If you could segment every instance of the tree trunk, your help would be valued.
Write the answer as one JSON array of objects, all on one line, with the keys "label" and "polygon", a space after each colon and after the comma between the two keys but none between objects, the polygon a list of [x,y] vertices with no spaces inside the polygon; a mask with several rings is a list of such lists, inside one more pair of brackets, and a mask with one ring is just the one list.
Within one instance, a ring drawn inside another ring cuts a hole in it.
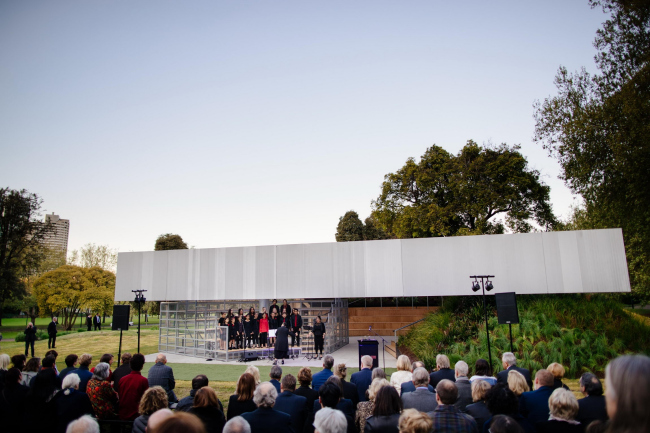
[{"label": "tree trunk", "polygon": [[3,303],[4,302],[0,301],[0,326],[2,326],[2,322],[3,308]]}]

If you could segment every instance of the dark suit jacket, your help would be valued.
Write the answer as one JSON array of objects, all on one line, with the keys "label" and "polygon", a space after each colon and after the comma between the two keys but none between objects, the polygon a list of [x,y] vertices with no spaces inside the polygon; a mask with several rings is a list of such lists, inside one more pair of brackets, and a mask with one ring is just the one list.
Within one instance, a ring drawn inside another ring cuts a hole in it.
[{"label": "dark suit jacket", "polygon": [[[314,433],[315,429],[313,425],[315,418],[315,412],[309,415],[305,423],[303,433]],[[347,428],[346,433],[357,433],[356,426],[353,418],[348,415],[344,413],[347,423]],[[319,407],[320,409],[320,404]]]},{"label": "dark suit jacket", "polygon": [[119,383],[120,379],[127,375],[132,371],[130,365],[131,364],[123,364],[116,368],[116,369],[113,373],[113,379],[114,383],[113,387],[115,391],[119,393]]},{"label": "dark suit jacket", "polygon": [[324,384],[330,376],[334,375],[333,374],[332,370],[323,368],[322,370],[316,373],[312,376],[312,389],[319,390],[320,386]]},{"label": "dark suit jacket", "polygon": [[238,401],[238,395],[234,394],[229,397],[229,403],[227,411],[227,417],[229,420],[244,413],[256,411],[257,406],[252,399],[244,401]]},{"label": "dark suit jacket", "polygon": [[492,417],[492,416],[485,403],[483,401],[475,403],[466,406],[465,413],[473,417],[477,423],[479,430],[482,429],[483,425],[486,421]]},{"label": "dark suit jacket", "polygon": [[366,394],[366,392],[372,382],[372,370],[368,368],[364,368],[358,372],[352,374],[351,377],[350,382],[356,385],[359,398],[359,401],[368,401]]},{"label": "dark suit jacket", "polygon": [[[404,393],[412,392],[416,390],[415,386],[412,381],[408,381],[401,384],[401,390],[400,395],[404,395]],[[427,387],[429,392],[435,393],[435,389],[429,384]]]},{"label": "dark suit jacket", "polygon": [[307,404],[306,404],[308,412],[313,412],[314,401],[317,401],[319,398],[318,391],[312,389],[308,386],[301,386],[295,390],[294,394],[305,397],[307,400]]},{"label": "dark suit jacket", "polygon": [[399,431],[398,425],[399,421],[400,414],[394,414],[387,416],[373,416],[369,417],[366,421],[365,430],[363,430],[367,433],[398,433]]},{"label": "dark suit jacket", "polygon": [[280,382],[276,379],[272,379],[269,381],[276,389],[279,396],[281,393],[281,386]]},{"label": "dark suit jacket", "polygon": [[507,379],[509,371],[512,370],[517,371],[523,375],[526,379],[528,385],[531,390],[534,390],[533,384],[529,370],[524,368],[521,368],[515,365],[510,367],[506,370],[500,371],[502,372],[497,373],[496,377],[497,379],[497,383],[502,383],[507,385]]},{"label": "dark suit jacket", "polygon": [[605,400],[605,396],[588,396],[579,400],[578,399],[579,409],[576,419],[578,421],[586,427],[595,420],[607,421],[608,417]]},{"label": "dark suit jacket", "polygon": [[576,425],[561,421],[554,420],[550,421],[547,421],[537,424],[536,427],[538,433],[584,433],[586,425],[580,424]]},{"label": "dark suit jacket", "polygon": [[548,420],[550,412],[548,402],[549,398],[553,391],[553,388],[548,386],[542,386],[536,390],[523,393],[520,398],[520,405],[519,412],[533,424],[543,422]]},{"label": "dark suit jacket", "polygon": [[355,384],[342,380],[343,392],[343,398],[351,400],[356,413],[356,407],[360,400],[359,399],[358,390]]},{"label": "dark suit jacket", "polygon": [[[353,408],[351,400],[342,398],[337,405],[336,409],[341,411],[346,415],[352,417],[354,421],[354,418],[356,408]],[[322,408],[319,400],[316,400],[313,405],[313,412],[315,413]]]},{"label": "dark suit jacket", "polygon": [[455,370],[448,368],[442,368],[441,370],[435,371],[430,374],[430,384],[434,389],[440,381],[444,379],[448,379],[455,383]]},{"label": "dark suit jacket", "polygon": [[273,408],[261,407],[252,412],[244,413],[241,416],[249,423],[252,432],[259,433],[296,433],[292,425],[292,424],[290,415],[273,409]]},{"label": "dark suit jacket", "polygon": [[473,400],[471,392],[471,386],[470,382],[468,378],[459,377],[456,381],[456,385],[458,389],[458,400],[454,405],[462,412],[466,412],[465,411],[466,406],[473,403]]},{"label": "dark suit jacket", "polygon": [[305,397],[299,396],[290,391],[283,391],[276,399],[273,409],[290,415],[292,424],[298,432],[304,426],[305,420],[308,415],[308,410],[306,406],[307,400]]},{"label": "dark suit jacket", "polygon": [[175,381],[172,368],[161,362],[159,362],[150,368],[147,376],[149,387],[160,386],[166,391],[171,403],[175,398],[175,394],[173,394],[173,390],[175,387]]},{"label": "dark suit jacket", "polygon": [[421,412],[433,412],[437,406],[436,394],[422,388],[420,388],[412,392],[402,393],[401,398],[404,410],[411,408],[416,409]]}]

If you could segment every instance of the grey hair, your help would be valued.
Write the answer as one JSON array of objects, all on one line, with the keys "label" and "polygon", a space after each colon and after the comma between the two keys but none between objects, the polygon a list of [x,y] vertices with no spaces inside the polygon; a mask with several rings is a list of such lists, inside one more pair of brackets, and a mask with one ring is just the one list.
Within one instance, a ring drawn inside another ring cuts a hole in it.
[{"label": "grey hair", "polygon": [[469,369],[468,364],[464,361],[461,360],[455,363],[455,370],[459,375],[460,376],[467,376],[469,371]]},{"label": "grey hair", "polygon": [[236,416],[228,421],[225,425],[223,429],[223,433],[251,433],[251,429],[250,425],[244,418],[240,416]]},{"label": "grey hair", "polygon": [[331,369],[332,368],[334,364],[334,357],[328,354],[323,357],[323,364],[324,368],[329,369]]},{"label": "grey hair", "polygon": [[254,393],[253,400],[255,404],[259,407],[268,407],[270,408],[274,406],[277,395],[277,391],[275,387],[269,382],[263,382],[256,388]]},{"label": "grey hair", "polygon": [[80,382],[80,380],[79,376],[75,373],[68,373],[64,378],[62,384],[62,389],[75,388],[77,388]]},{"label": "grey hair", "polygon": [[414,361],[412,364],[412,370],[415,370],[416,368],[425,367],[425,364],[421,361]]},{"label": "grey hair", "polygon": [[0,370],[8,370],[8,368],[7,368],[10,363],[11,359],[8,354],[0,354]]},{"label": "grey hair", "polygon": [[446,355],[442,354],[438,354],[436,357],[436,363],[437,367],[442,368],[450,368],[450,361],[448,357]]},{"label": "grey hair", "polygon": [[421,367],[418,367],[413,371],[412,378],[413,383],[416,387],[421,386],[427,386],[429,382],[429,375],[426,369]]},{"label": "grey hair", "polygon": [[372,367],[373,365],[373,361],[372,357],[368,355],[365,355],[361,357],[361,362],[362,366],[367,367]]},{"label": "grey hair", "polygon": [[341,411],[326,407],[321,409],[316,413],[313,425],[316,431],[320,433],[339,433],[347,431],[347,420]]},{"label": "grey hair", "polygon": [[511,352],[504,352],[502,356],[502,361],[506,363],[510,366],[515,366],[517,362],[515,355]]},{"label": "grey hair", "polygon": [[99,425],[95,419],[88,415],[83,415],[78,419],[72,422],[67,426],[66,433],[100,433]]},{"label": "grey hair", "polygon": [[282,376],[282,371],[281,367],[275,365],[271,367],[270,374],[269,376],[273,379],[280,379]]},{"label": "grey hair", "polygon": [[104,362],[99,362],[96,367],[95,365],[94,372],[92,378],[92,379],[96,379],[101,381],[106,380],[109,376],[109,364]]}]

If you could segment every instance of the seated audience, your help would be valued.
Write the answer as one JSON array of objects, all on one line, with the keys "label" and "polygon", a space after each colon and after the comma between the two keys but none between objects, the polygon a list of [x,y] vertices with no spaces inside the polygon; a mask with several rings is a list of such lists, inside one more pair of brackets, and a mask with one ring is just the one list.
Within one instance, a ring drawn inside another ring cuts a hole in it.
[{"label": "seated audience", "polygon": [[227,413],[227,418],[231,419],[244,413],[248,412],[252,412],[256,410],[257,406],[254,401],[254,393],[256,388],[255,379],[251,373],[244,373],[239,379],[237,384],[236,393],[229,398],[229,401]]},{"label": "seated audience", "polygon": [[306,406],[308,400],[304,397],[293,394],[296,387],[296,380],[294,376],[289,373],[282,378],[281,385],[281,392],[277,397],[275,402],[274,409],[288,414],[291,418],[292,424],[295,430],[300,430],[304,424],[306,418],[309,412]]},{"label": "seated audience", "polygon": [[78,356],[75,354],[71,354],[67,356],[66,357],[64,361],[66,365],[66,369],[65,367],[59,374],[60,379],[63,381],[67,374],[68,374],[72,372],[77,368],[76,366],[78,362]]},{"label": "seated audience", "polygon": [[313,412],[313,407],[314,401],[318,400],[318,391],[311,388],[312,375],[310,367],[304,367],[300,369],[297,379],[300,385],[293,394],[305,397],[307,401],[306,405],[308,412]]},{"label": "seated audience", "polygon": [[133,356],[130,363],[132,372],[121,379],[119,385],[120,392],[119,417],[122,420],[134,420],[138,415],[139,403],[144,393],[149,387],[148,379],[142,376],[141,371],[144,365],[145,361],[144,355],[138,353]]},{"label": "seated audience", "polygon": [[[107,379],[108,382],[112,382],[114,381],[113,377],[113,373],[110,368],[111,367],[113,362],[114,362],[114,356],[111,354],[103,354],[100,358],[99,362],[101,363],[105,363],[109,365],[109,376]],[[94,367],[90,369],[90,373],[94,373]]]},{"label": "seated audience", "polygon": [[26,407],[27,396],[30,389],[21,383],[21,372],[16,366],[8,369],[5,375],[5,387],[0,393],[0,418],[2,424],[3,430],[9,433],[16,433],[25,431],[23,425],[23,418]]},{"label": "seated audience", "polygon": [[490,433],[524,433],[523,428],[513,418],[506,415],[497,415],[492,418],[490,427],[489,428]]},{"label": "seated audience", "polygon": [[[319,405],[318,410],[310,414],[309,418],[304,427],[304,433],[314,433],[314,422],[315,416],[321,409],[328,408],[340,410],[338,407],[340,403],[342,392],[341,388],[336,381],[339,379],[332,375],[328,381],[319,388]],[[353,417],[345,414],[345,412],[341,411],[345,417],[347,422],[347,433],[356,433],[356,430]]]},{"label": "seated audience", "polygon": [[577,400],[572,392],[559,387],[554,390],[551,395],[548,402],[550,411],[550,416],[547,421],[541,422],[536,425],[538,433],[583,433],[585,426],[579,423],[575,418],[579,408]]},{"label": "seated audience", "polygon": [[41,358],[36,357],[32,357],[26,364],[22,371],[22,385],[30,386],[32,380],[37,374],[40,370],[41,364],[40,365]]},{"label": "seated audience", "polygon": [[355,409],[360,400],[358,391],[356,385],[353,383],[345,381],[347,374],[347,368],[345,364],[341,363],[342,364],[337,364],[334,370],[334,375],[340,379],[343,389],[343,397],[352,401],[353,406]]},{"label": "seated audience", "polygon": [[57,408],[54,398],[60,389],[60,381],[54,369],[49,368],[42,371],[33,378],[27,397],[24,430],[38,432],[45,431],[56,425],[56,412]]},{"label": "seated audience", "polygon": [[643,355],[625,355],[615,359],[608,364],[605,374],[607,412],[610,419],[608,432],[612,433],[633,432],[650,432],[650,410],[648,410],[648,402],[650,402],[650,358]]},{"label": "seated audience", "polygon": [[128,352],[121,355],[121,365],[118,366],[113,373],[112,377],[113,385],[114,390],[119,394],[119,381],[131,372],[130,362],[132,357],[132,355]]},{"label": "seated audience", "polygon": [[[61,380],[56,371],[55,358],[49,355],[43,359],[41,368],[39,372],[38,372],[36,376],[46,374],[46,370],[52,370],[55,374],[55,378],[57,389],[61,389]],[[31,384],[36,379],[32,379]]]},{"label": "seated audience", "polygon": [[314,425],[315,433],[344,433],[347,429],[347,421],[343,413],[337,410],[325,407],[316,414],[314,421]]},{"label": "seated audience", "polygon": [[468,375],[469,368],[467,363],[461,360],[457,362],[455,366],[456,386],[458,390],[458,399],[455,404],[459,411],[464,412],[467,405],[471,404],[473,401],[472,397],[471,384]]},{"label": "seated audience", "polygon": [[407,355],[400,355],[397,360],[396,366],[398,370],[392,374],[390,380],[390,384],[395,388],[399,396],[401,392],[401,387],[402,383],[412,381],[411,363]]},{"label": "seated audience", "polygon": [[402,402],[394,384],[392,382],[390,387],[380,387],[375,399],[375,406],[372,415],[366,420],[365,433],[399,433],[399,420],[402,409]]},{"label": "seated audience", "polygon": [[199,417],[203,424],[207,433],[221,433],[226,422],[225,417],[222,411],[219,407],[219,401],[216,393],[212,388],[205,386],[197,391],[194,400],[193,406],[189,412]]},{"label": "seated audience", "polygon": [[57,376],[60,376],[60,374],[56,365],[56,360],[58,357],[58,353],[56,350],[52,349],[50,350],[48,350],[45,355],[45,358],[50,357],[51,357],[55,360],[54,361],[52,368],[56,371]]},{"label": "seated audience", "polygon": [[261,378],[260,373],[258,367],[251,365],[252,366],[248,366],[244,373],[252,374],[255,380],[255,386],[257,387],[261,382]]},{"label": "seated audience", "polygon": [[175,381],[172,368],[166,365],[167,361],[166,355],[161,353],[157,355],[155,364],[149,369],[148,376],[149,387],[156,386],[161,386],[167,392],[169,401],[171,403],[176,403],[178,400],[174,392],[175,385]]},{"label": "seated audience", "polygon": [[432,430],[433,423],[430,417],[425,413],[418,411],[415,409],[404,409],[400,417],[398,426],[399,430],[399,433],[428,433]]},{"label": "seated audience", "polygon": [[458,389],[455,383],[446,379],[442,379],[436,387],[436,396],[438,405],[433,412],[427,412],[433,421],[433,430],[436,432],[448,431],[449,426],[454,426],[454,432],[478,433],[478,429],[475,420],[470,416],[459,411],[455,404],[458,399]]},{"label": "seated audience", "polygon": [[527,382],[525,378],[522,374],[515,370],[511,370],[508,374],[507,384],[509,388],[517,397],[519,401],[521,396],[524,392],[530,392]]},{"label": "seated audience", "polygon": [[58,393],[56,398],[57,426],[56,431],[60,433],[64,433],[70,423],[84,415],[93,415],[93,409],[88,395],[78,390],[80,381],[79,376],[75,373],[68,373],[63,380],[62,387],[62,391]]},{"label": "seated audience", "polygon": [[446,379],[455,382],[455,371],[450,368],[450,360],[446,355],[442,354],[438,354],[436,357],[436,371],[433,371],[430,375],[430,383],[435,389],[440,380]]},{"label": "seated audience", "polygon": [[167,394],[163,388],[158,386],[150,387],[145,391],[139,404],[138,410],[139,416],[134,420],[132,432],[135,433],[145,433],[147,429],[148,421],[151,415],[158,410],[168,408],[168,401]]},{"label": "seated audience", "polygon": [[96,420],[89,415],[84,415],[76,420],[70,423],[67,428],[66,433],[100,433],[99,425]]},{"label": "seated audience", "polygon": [[485,423],[492,416],[486,405],[486,400],[487,392],[491,389],[492,385],[484,380],[475,380],[471,383],[471,387],[473,403],[466,406],[465,413],[466,413],[473,417],[477,424],[480,431]]},{"label": "seated audience", "polygon": [[282,377],[282,368],[276,365],[272,365],[271,369],[269,374],[270,380],[269,382],[275,387],[278,394],[281,392],[280,381]]},{"label": "seated audience", "polygon": [[[335,408],[342,411],[346,416],[350,416],[353,420],[355,415],[356,407],[353,406],[352,401],[343,397],[343,389],[341,381],[338,377],[333,375],[325,382],[328,383],[332,383],[339,387],[341,392],[341,396],[338,403]],[[320,409],[320,405],[316,401],[313,407],[313,412],[315,413]]]},{"label": "seated audience", "polygon": [[351,377],[350,382],[354,384],[357,388],[358,396],[358,401],[369,401],[366,393],[369,387],[372,382],[372,375],[373,359],[369,355],[365,355],[361,357],[361,370],[358,372],[352,374]]},{"label": "seated audience", "polygon": [[229,420],[224,426],[223,433],[252,433],[250,426],[246,420],[240,416],[238,416]]},{"label": "seated audience", "polygon": [[603,388],[599,379],[593,373],[584,373],[581,377],[579,382],[581,391],[585,397],[578,401],[579,409],[576,418],[582,425],[587,426],[594,421],[599,420],[604,422],[608,419],[605,398],[603,395]]},{"label": "seated audience", "polygon": [[519,399],[519,412],[525,417],[534,425],[541,422],[548,420],[550,415],[548,399],[553,391],[554,377],[547,369],[540,369],[535,376],[535,391],[524,392]]},{"label": "seated audience", "polygon": [[568,386],[562,383],[562,379],[565,373],[565,369],[560,363],[554,362],[549,365],[546,369],[554,375],[554,379],[553,390],[561,387],[565,389],[565,390],[569,390]]},{"label": "seated audience", "polygon": [[[486,406],[492,416],[501,415],[506,415],[514,419],[522,428],[527,433],[535,433],[536,431],[532,423],[531,423],[519,413],[519,406],[517,397],[504,383],[498,383],[487,391],[486,398]],[[482,427],[482,432],[487,433],[493,418],[489,418]]]},{"label": "seated audience", "polygon": [[534,387],[531,379],[530,370],[516,366],[517,362],[515,355],[511,352],[505,352],[502,356],[502,365],[504,370],[497,374],[497,382],[500,383],[507,384],[508,373],[513,370],[521,373],[526,379],[526,381],[530,389]]},{"label": "seated audience", "polygon": [[[189,411],[193,405],[194,397],[198,390],[209,385],[209,381],[207,376],[201,374],[192,379],[192,388],[190,391],[190,395],[180,400],[175,409],[178,411]],[[219,409],[224,412],[222,402],[217,398],[218,404]]]},{"label": "seated audience", "polygon": [[419,367],[414,370],[412,376],[412,381],[416,388],[414,392],[406,392],[401,394],[401,398],[404,409],[415,409],[422,412],[432,412],[437,406],[436,395],[428,390],[429,375],[426,369]]},{"label": "seated audience", "polygon": [[86,392],[88,383],[94,374],[89,371],[89,367],[92,362],[92,355],[86,353],[82,355],[79,359],[79,367],[74,371],[78,375],[80,379],[79,390],[82,392]]},{"label": "seated audience", "polygon": [[5,376],[8,369],[11,360],[8,354],[0,354],[0,391],[5,388],[4,387],[5,381]]},{"label": "seated audience", "polygon": [[161,423],[166,419],[174,415],[174,413],[168,408],[163,408],[165,409],[160,409],[150,415],[147,425],[147,433],[154,432],[160,423]]},{"label": "seated audience", "polygon": [[277,392],[274,386],[268,382],[263,382],[255,389],[253,401],[257,405],[257,409],[251,412],[248,412],[241,415],[249,424],[253,433],[294,433],[291,422],[291,417],[287,414],[273,409],[277,396]]},{"label": "seated audience", "polygon": [[163,411],[158,411],[151,416],[150,420],[155,419],[155,427],[147,428],[147,433],[206,433],[204,426],[200,419],[196,416],[185,412],[177,412],[170,415],[165,412],[161,413],[162,420],[158,420],[157,413]]},{"label": "seated audience", "polygon": [[[416,388],[412,379],[411,381],[405,382],[401,384],[401,388],[400,395],[403,396],[407,392],[413,392]],[[425,366],[423,362],[419,361],[412,362],[411,368],[413,372],[418,368],[424,368]],[[430,392],[434,393],[434,388],[429,384],[428,373],[427,374],[427,388]]]},{"label": "seated audience", "polygon": [[319,390],[320,386],[325,383],[328,378],[333,375],[332,368],[334,364],[334,359],[330,354],[323,356],[323,368],[320,372],[313,374],[312,379],[312,389]]},{"label": "seated audience", "polygon": [[385,372],[382,368],[374,368],[372,372],[372,380],[376,379],[377,378],[389,380]]},{"label": "seated audience", "polygon": [[496,385],[497,381],[496,377],[492,376],[491,375],[490,367],[488,361],[484,359],[478,359],[475,364],[475,374],[470,378],[470,382],[474,382],[476,380],[482,380],[486,381],[489,385]]},{"label": "seated audience", "polygon": [[90,399],[95,415],[98,419],[117,419],[118,396],[108,380],[109,374],[109,364],[101,362],[94,368],[93,376],[88,383],[86,392]]},{"label": "seated audience", "polygon": [[13,367],[18,369],[22,372],[24,369],[25,365],[27,361],[26,356],[22,354],[18,354],[11,357],[11,362],[13,366]]},{"label": "seated audience", "polygon": [[358,403],[355,418],[355,423],[359,433],[364,433],[365,427],[366,419],[371,416],[374,410],[376,395],[380,388],[386,386],[390,386],[390,383],[384,378],[375,378],[372,382],[368,390],[368,401],[363,401]]}]

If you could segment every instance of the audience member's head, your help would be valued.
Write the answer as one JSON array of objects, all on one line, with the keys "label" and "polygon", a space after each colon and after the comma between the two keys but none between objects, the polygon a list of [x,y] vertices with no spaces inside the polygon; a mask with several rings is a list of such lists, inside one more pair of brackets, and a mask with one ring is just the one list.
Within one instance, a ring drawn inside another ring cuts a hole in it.
[{"label": "audience member's head", "polygon": [[5,386],[10,387],[16,386],[20,381],[22,377],[22,373],[21,372],[18,368],[14,367],[7,369],[7,373],[5,373]]},{"label": "audience member's head", "polygon": [[253,399],[254,393],[256,388],[256,384],[255,379],[252,374],[248,373],[244,373],[239,379],[237,385],[236,393],[238,396],[237,401],[247,401]]},{"label": "audience member's head", "polygon": [[64,361],[67,367],[71,368],[74,367],[78,360],[78,356],[75,354],[71,354],[67,356],[66,357]]},{"label": "audience member's head", "polygon": [[208,386],[205,386],[198,390],[195,395],[193,402],[193,407],[219,407],[219,402],[218,397],[216,391]]},{"label": "audience member's head", "polygon": [[547,369],[541,369],[536,372],[535,377],[535,389],[545,386],[552,387],[554,384],[554,376]]},{"label": "audience member's head", "polygon": [[334,370],[334,374],[340,379],[343,380],[346,378],[347,374],[347,366],[343,363],[339,363],[341,364],[337,364]]},{"label": "audience member's head", "polygon": [[40,367],[40,363],[41,359],[37,357],[32,357],[27,363],[23,369],[23,372],[38,372]]},{"label": "audience member's head", "polygon": [[94,380],[104,381],[108,378],[110,373],[109,368],[109,364],[104,362],[100,362],[95,366],[92,378]]},{"label": "audience member's head", "polygon": [[88,415],[85,415],[67,425],[66,433],[100,433],[99,423],[92,417]]},{"label": "audience member's head", "polygon": [[489,430],[489,432],[494,433],[524,433],[523,428],[514,419],[509,416],[505,415],[495,415],[492,419]]},{"label": "audience member's head", "polygon": [[295,391],[296,385],[296,379],[293,375],[289,374],[287,374],[282,378],[281,383],[281,389],[284,391],[291,391],[291,392]]},{"label": "audience member's head", "polygon": [[103,354],[100,358],[100,362],[102,362],[106,363],[110,366],[112,363],[114,359],[114,356],[111,354],[105,353],[107,354]]},{"label": "audience member's head", "polygon": [[222,433],[251,433],[251,429],[250,425],[244,418],[240,416],[236,416],[229,420],[225,425]]},{"label": "audience member's head", "polygon": [[261,383],[261,378],[259,370],[256,366],[248,366],[245,372],[250,374],[253,376],[255,380],[255,384],[258,385]]},{"label": "audience member's head", "polygon": [[159,353],[156,358],[156,363],[161,363],[165,364],[167,363],[167,359],[165,354],[161,353]]},{"label": "audience member's head", "polygon": [[490,366],[487,360],[483,359],[478,359],[475,364],[475,375],[480,376],[489,376],[491,375]]},{"label": "audience member's head", "polygon": [[161,422],[170,417],[173,416],[173,412],[169,408],[165,408],[157,411],[150,415],[147,424],[147,433],[150,433],[156,429],[156,428]]},{"label": "audience member's head", "polygon": [[80,381],[80,380],[79,376],[75,373],[68,373],[64,378],[62,382],[62,389],[78,389]]},{"label": "audience member's head", "polygon": [[554,377],[554,379],[561,380],[564,376],[565,372],[565,368],[560,364],[556,362],[550,364],[547,368],[547,369]]},{"label": "audience member's head", "polygon": [[453,405],[457,401],[458,397],[458,389],[454,382],[447,379],[443,379],[437,384],[436,388],[437,398],[438,402],[444,405]]},{"label": "audience member's head", "polygon": [[605,375],[607,413],[610,419],[610,432],[616,432],[646,432],[650,431],[650,412],[647,405],[650,400],[650,358],[643,355],[625,355],[615,359],[608,364]]},{"label": "audience member's head", "polygon": [[11,357],[11,362],[15,368],[19,369],[21,371],[24,369],[26,361],[26,356],[22,354],[18,354]]},{"label": "audience member's head", "polygon": [[312,380],[312,373],[310,368],[308,367],[304,367],[299,370],[298,376],[297,378],[301,386],[308,386],[311,384]]},{"label": "audience member's head", "polygon": [[487,392],[491,389],[491,384],[484,380],[476,380],[471,383],[471,392],[473,401],[476,402],[485,401]]},{"label": "audience member's head", "polygon": [[325,369],[329,369],[331,370],[334,364],[334,358],[330,355],[328,354],[323,357],[323,366]]},{"label": "audience member's head", "polygon": [[138,412],[141,415],[150,415],[157,411],[168,407],[168,397],[166,391],[160,386],[154,386],[147,389],[144,393],[140,401]]},{"label": "audience member's head", "polygon": [[197,390],[209,385],[209,381],[206,375],[200,374],[199,374],[192,379],[192,388],[193,390]]},{"label": "audience member's head", "polygon": [[377,393],[375,399],[375,405],[373,411],[373,416],[387,416],[402,412],[402,402],[398,393],[393,385],[387,387],[381,387]]},{"label": "audience member's head", "polygon": [[347,431],[347,421],[344,414],[341,411],[327,407],[325,407],[317,412],[314,419],[314,423],[315,433],[341,433]]},{"label": "audience member's head", "polygon": [[446,368],[450,368],[450,361],[449,359],[446,355],[442,354],[438,354],[436,357],[436,365],[438,369]]},{"label": "audience member's head", "polygon": [[385,386],[390,386],[390,385],[389,381],[384,378],[377,378],[372,380],[371,384],[367,392],[369,401],[375,401],[376,395],[380,388],[384,387]]},{"label": "audience member's head", "polygon": [[378,378],[381,379],[387,379],[387,376],[385,372],[382,368],[375,368],[374,370],[373,368],[371,379],[373,380]]},{"label": "audience member's head", "polygon": [[508,388],[506,384],[497,383],[486,393],[486,406],[492,415],[502,414],[507,415],[513,415],[518,413],[519,407],[519,402],[517,396]]},{"label": "audience member's head", "polygon": [[400,433],[428,433],[432,430],[433,422],[431,418],[427,414],[414,409],[405,409],[400,416],[398,425]]},{"label": "audience member's head", "polygon": [[147,428],[147,433],[206,433],[206,432],[203,422],[195,415],[185,412],[177,412],[158,423],[155,428],[151,429],[151,432]]},{"label": "audience member's head", "polygon": [[553,417],[563,420],[574,420],[577,414],[579,407],[577,399],[572,392],[561,387],[554,390],[548,401],[550,413]]},{"label": "audience member's head", "polygon": [[530,391],[528,384],[525,377],[519,372],[515,370],[511,370],[508,372],[507,381],[508,387],[512,390],[517,397],[518,397],[524,392]]},{"label": "audience member's head", "polygon": [[342,394],[343,392],[343,385],[341,381],[337,376],[333,375],[326,380],[326,383],[333,383],[339,387],[341,391]]},{"label": "audience member's head", "polygon": [[415,387],[427,387],[429,380],[429,375],[426,369],[422,367],[419,367],[414,369],[412,377],[412,381]]},{"label": "audience member's head", "polygon": [[140,372],[142,369],[145,363],[145,358],[143,354],[138,353],[134,355],[133,355],[131,360],[130,362],[130,366],[133,371]]},{"label": "audience member's head", "polygon": [[369,368],[371,369],[373,365],[373,361],[372,357],[368,355],[364,355],[361,359],[362,368]]},{"label": "audience member's head", "polygon": [[334,383],[330,382],[325,382],[319,389],[319,399],[322,407],[327,407],[335,409],[341,398],[342,392],[339,386]]},{"label": "audience member's head", "polygon": [[54,369],[45,369],[35,376],[30,385],[30,392],[36,401],[43,403],[49,401],[56,392],[60,389],[61,383]]},{"label": "audience member's head", "polygon": [[420,361],[414,361],[411,366],[411,370],[413,371],[417,368],[425,368],[425,366],[424,362]]},{"label": "audience member's head", "polygon": [[48,369],[49,368],[54,368],[56,363],[56,358],[50,355],[49,355],[45,357],[42,362],[42,368]]},{"label": "audience member's head", "polygon": [[83,353],[79,359],[79,365],[87,368],[92,362],[92,355],[90,354],[85,353],[84,355]]},{"label": "audience member's head", "polygon": [[281,367],[275,365],[271,367],[270,373],[269,375],[271,379],[280,380],[282,376],[282,371]]},{"label": "audience member's head", "polygon": [[603,389],[602,384],[598,378],[592,373],[584,373],[581,377],[579,382],[581,390],[583,393],[589,396],[599,396],[603,395]]},{"label": "audience member's head", "polygon": [[264,407],[271,408],[274,406],[277,395],[277,391],[274,385],[269,382],[263,382],[255,389],[254,394],[253,400],[255,404],[259,407]]},{"label": "audience member's head", "polygon": [[515,366],[517,362],[515,355],[511,352],[504,352],[502,356],[502,364],[504,369],[506,369],[509,367]]},{"label": "audience member's head", "polygon": [[58,352],[56,350],[52,349],[46,352],[45,357],[52,356],[56,361],[56,359],[58,356]]},{"label": "audience member's head", "polygon": [[455,373],[456,377],[466,377],[468,376],[469,368],[468,364],[464,361],[461,360],[455,363]]},{"label": "audience member's head", "polygon": [[396,366],[398,371],[410,371],[411,367],[411,363],[409,357],[406,355],[400,355],[397,360]]},{"label": "audience member's head", "polygon": [[121,363],[122,365],[129,364],[132,358],[132,354],[127,352],[121,355]]}]

